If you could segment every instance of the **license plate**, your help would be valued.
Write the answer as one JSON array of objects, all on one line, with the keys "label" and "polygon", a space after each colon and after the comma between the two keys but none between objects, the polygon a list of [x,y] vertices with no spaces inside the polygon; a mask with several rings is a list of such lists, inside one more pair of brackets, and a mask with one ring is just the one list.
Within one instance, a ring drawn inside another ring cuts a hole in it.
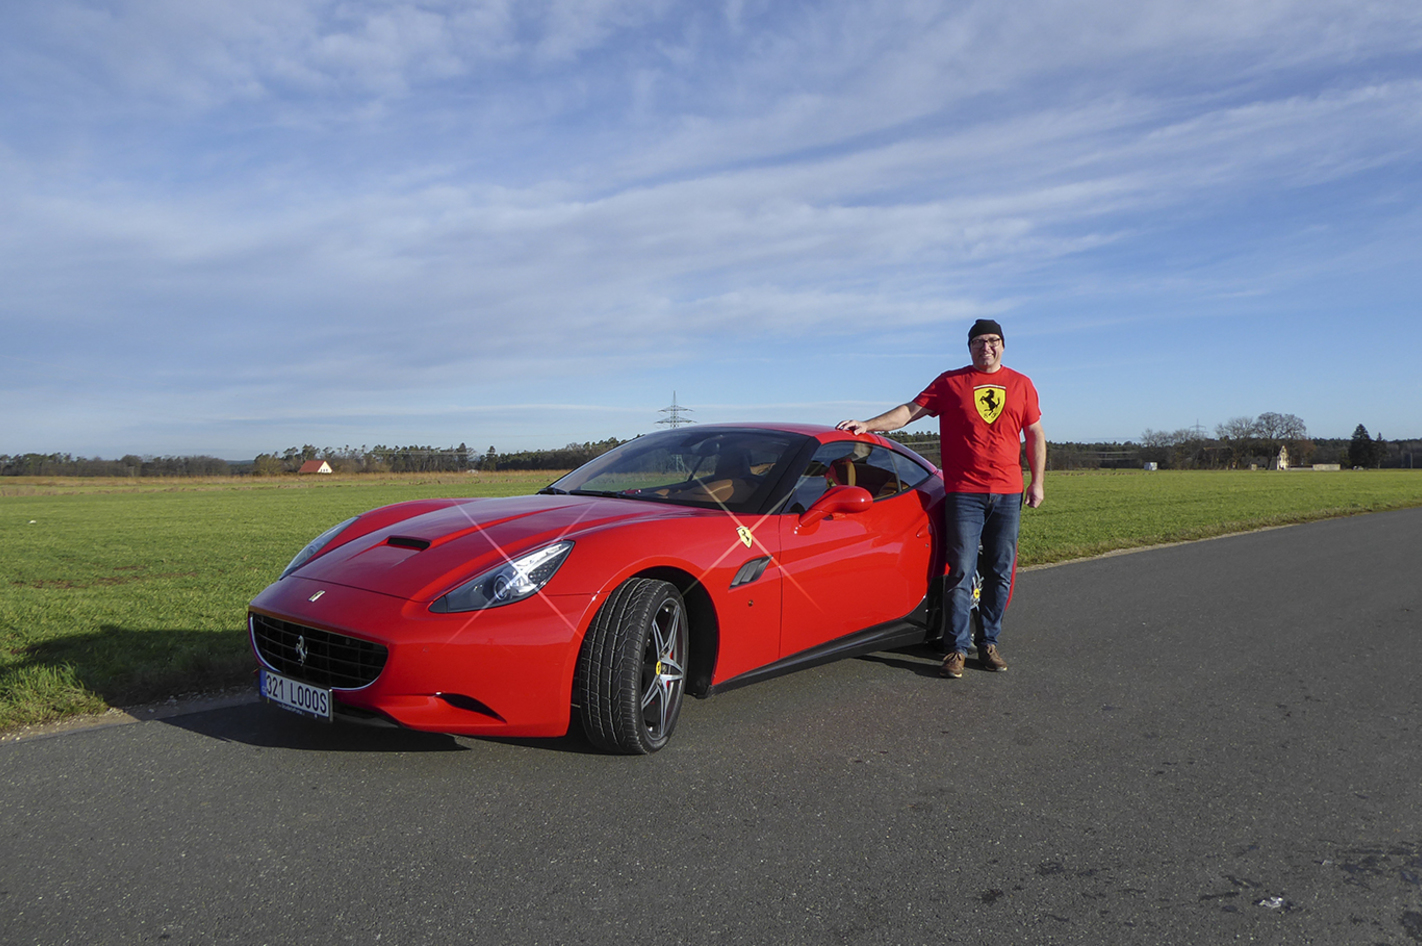
[{"label": "license plate", "polygon": [[284,709],[328,722],[332,720],[332,706],[331,691],[288,678],[262,669],[259,675],[259,690],[262,697]]}]

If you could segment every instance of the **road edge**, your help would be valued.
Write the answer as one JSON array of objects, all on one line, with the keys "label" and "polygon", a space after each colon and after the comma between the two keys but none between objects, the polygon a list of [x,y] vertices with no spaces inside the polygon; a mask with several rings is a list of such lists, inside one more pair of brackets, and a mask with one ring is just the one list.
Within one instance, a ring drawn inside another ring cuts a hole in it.
[{"label": "road edge", "polygon": [[254,685],[245,685],[213,692],[178,695],[161,702],[122,708],[111,708],[103,713],[70,717],[55,721],[28,725],[0,732],[0,745],[28,741],[75,732],[157,720],[256,703],[260,700]]}]

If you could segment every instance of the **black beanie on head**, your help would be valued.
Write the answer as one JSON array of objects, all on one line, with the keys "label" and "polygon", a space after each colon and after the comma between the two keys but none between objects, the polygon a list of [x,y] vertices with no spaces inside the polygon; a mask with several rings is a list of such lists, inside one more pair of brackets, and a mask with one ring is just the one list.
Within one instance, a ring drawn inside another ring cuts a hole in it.
[{"label": "black beanie on head", "polygon": [[968,341],[970,342],[976,337],[982,335],[996,334],[1005,341],[1005,336],[1002,331],[1001,327],[997,321],[988,319],[979,319],[973,324],[968,333]]}]

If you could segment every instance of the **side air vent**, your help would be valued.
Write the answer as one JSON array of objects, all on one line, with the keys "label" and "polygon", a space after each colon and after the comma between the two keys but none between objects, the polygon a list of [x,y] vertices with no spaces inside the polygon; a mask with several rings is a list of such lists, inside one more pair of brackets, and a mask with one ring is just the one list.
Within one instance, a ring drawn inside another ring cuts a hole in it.
[{"label": "side air vent", "polygon": [[734,577],[730,587],[733,588],[756,581],[761,577],[771,560],[770,556],[763,556],[748,561],[742,565]]}]

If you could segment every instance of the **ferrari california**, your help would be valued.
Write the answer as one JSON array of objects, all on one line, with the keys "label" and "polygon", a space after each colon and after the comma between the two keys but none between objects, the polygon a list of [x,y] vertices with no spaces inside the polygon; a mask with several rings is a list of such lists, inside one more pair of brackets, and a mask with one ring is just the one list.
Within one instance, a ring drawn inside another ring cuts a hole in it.
[{"label": "ferrari california", "polygon": [[249,606],[248,623],[262,697],[279,707],[323,720],[348,720],[464,735],[539,737],[564,735],[576,719],[596,748],[637,755],[661,749],[673,734],[685,695],[704,696],[834,659],[923,642],[930,635],[930,593],[942,572],[935,549],[944,485],[933,464],[892,440],[816,426],[749,424],[733,426],[691,425],[642,436],[615,448],[532,495],[506,498],[416,500],[378,508],[338,524],[309,543]]}]

